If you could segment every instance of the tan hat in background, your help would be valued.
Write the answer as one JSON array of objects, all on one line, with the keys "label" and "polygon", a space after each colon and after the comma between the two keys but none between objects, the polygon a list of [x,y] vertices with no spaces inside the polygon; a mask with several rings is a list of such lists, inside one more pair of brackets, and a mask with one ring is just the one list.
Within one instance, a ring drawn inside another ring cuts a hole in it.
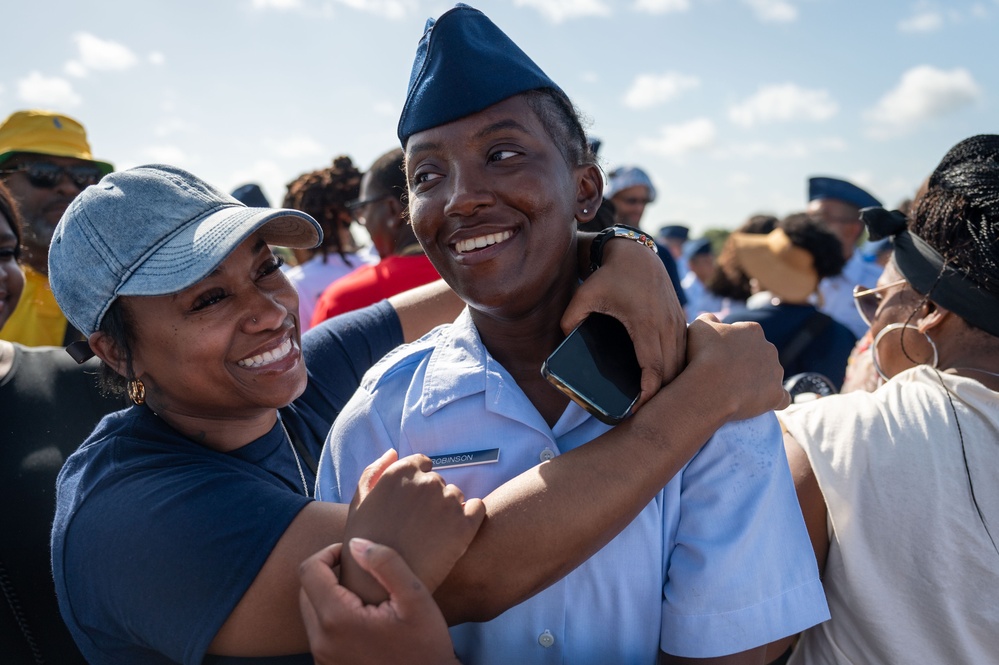
[{"label": "tan hat in background", "polygon": [[114,171],[112,164],[93,158],[84,127],[78,121],[65,115],[40,109],[14,112],[0,126],[0,165],[18,153],[30,153],[74,158],[91,162],[101,169],[103,176]]},{"label": "tan hat in background", "polygon": [[806,303],[810,295],[817,290],[819,279],[811,253],[801,247],[795,246],[783,230],[778,228],[768,234],[732,233],[729,238],[735,253],[736,260],[746,274],[757,281],[762,289],[771,292],[783,302],[798,304]]}]

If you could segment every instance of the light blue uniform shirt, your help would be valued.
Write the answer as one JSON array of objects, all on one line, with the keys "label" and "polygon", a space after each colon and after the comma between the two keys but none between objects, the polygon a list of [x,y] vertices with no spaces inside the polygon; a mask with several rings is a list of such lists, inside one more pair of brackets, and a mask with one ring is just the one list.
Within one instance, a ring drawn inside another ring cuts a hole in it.
[{"label": "light blue uniform shirt", "polygon": [[[450,629],[455,649],[463,663],[567,663],[655,663],[660,649],[684,657],[711,657],[742,651],[803,630],[829,617],[810,542],[797,503],[776,418],[769,414],[724,426],[619,536],[565,578],[490,622],[464,624]],[[571,402],[554,428],[549,427],[509,374],[484,348],[466,310],[454,324],[437,329],[421,340],[395,350],[373,368],[337,420],[321,456],[316,497],[330,501],[349,501],[365,466],[391,447],[402,456],[418,452],[460,463],[490,456],[474,451],[499,451],[498,462],[437,468],[446,481],[458,485],[468,497],[480,497],[529,468],[589,441],[610,429]],[[669,436],[669,424],[663,423],[664,438]]]}]

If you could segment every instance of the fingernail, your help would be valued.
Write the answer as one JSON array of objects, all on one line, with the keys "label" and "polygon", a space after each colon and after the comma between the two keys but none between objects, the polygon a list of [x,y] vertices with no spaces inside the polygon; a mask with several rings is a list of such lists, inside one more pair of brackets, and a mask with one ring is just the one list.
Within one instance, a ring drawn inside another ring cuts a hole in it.
[{"label": "fingernail", "polygon": [[349,545],[352,555],[356,558],[366,557],[373,543],[367,539],[356,537],[350,540],[348,545]]}]

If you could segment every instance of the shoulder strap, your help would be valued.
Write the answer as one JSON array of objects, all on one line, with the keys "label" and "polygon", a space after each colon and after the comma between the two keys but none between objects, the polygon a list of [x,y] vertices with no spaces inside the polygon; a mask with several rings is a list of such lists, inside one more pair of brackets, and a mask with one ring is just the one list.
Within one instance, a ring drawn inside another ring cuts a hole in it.
[{"label": "shoulder strap", "polygon": [[820,311],[816,310],[805,320],[798,331],[784,347],[779,354],[779,361],[782,367],[787,367],[795,361],[800,355],[817,337],[823,333],[832,322],[832,318]]}]

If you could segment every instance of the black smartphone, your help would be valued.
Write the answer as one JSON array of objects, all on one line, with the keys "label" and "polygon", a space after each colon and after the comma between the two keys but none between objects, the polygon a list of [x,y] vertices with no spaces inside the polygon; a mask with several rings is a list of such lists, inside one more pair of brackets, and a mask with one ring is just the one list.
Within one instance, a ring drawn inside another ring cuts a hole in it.
[{"label": "black smartphone", "polygon": [[549,382],[603,422],[616,425],[629,415],[640,395],[641,371],[632,342],[624,325],[612,316],[593,313],[571,332],[542,365],[542,374]]}]

